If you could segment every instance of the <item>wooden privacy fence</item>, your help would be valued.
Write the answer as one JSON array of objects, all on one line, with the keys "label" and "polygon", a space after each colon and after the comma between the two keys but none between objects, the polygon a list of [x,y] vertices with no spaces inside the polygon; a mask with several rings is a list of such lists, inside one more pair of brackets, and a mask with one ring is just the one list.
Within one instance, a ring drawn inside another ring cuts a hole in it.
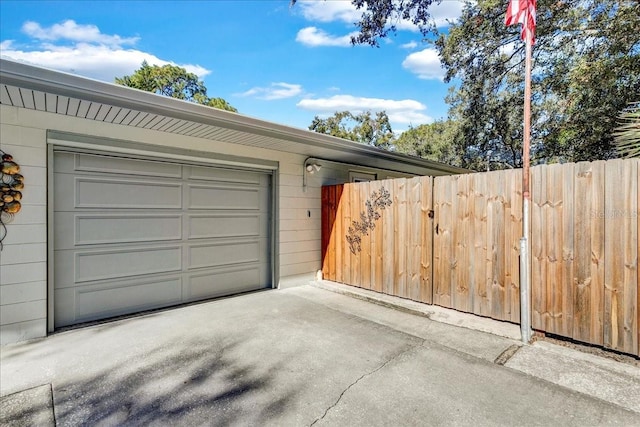
[{"label": "wooden privacy fence", "polygon": [[639,355],[640,300],[638,267],[640,210],[638,186],[639,159],[630,159],[559,165],[538,166],[532,169],[531,239],[532,313],[532,327],[536,329],[629,353]]},{"label": "wooden privacy fence", "polygon": [[[389,180],[322,187],[322,236],[323,274],[325,279],[505,321],[519,323],[519,242],[522,232],[521,169],[474,174]],[[637,355],[640,332],[638,256],[639,228],[638,159],[533,167],[531,171],[531,228],[532,324],[535,329]]]}]

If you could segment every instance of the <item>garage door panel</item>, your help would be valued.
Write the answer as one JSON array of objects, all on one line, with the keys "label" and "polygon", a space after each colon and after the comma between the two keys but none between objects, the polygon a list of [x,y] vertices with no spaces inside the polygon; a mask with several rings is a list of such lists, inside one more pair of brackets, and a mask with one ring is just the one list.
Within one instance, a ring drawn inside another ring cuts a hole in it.
[{"label": "garage door panel", "polygon": [[254,266],[237,269],[221,269],[195,273],[188,276],[188,282],[185,288],[186,294],[185,296],[188,301],[193,301],[201,299],[228,295],[236,293],[254,290],[268,287],[267,282],[261,281],[259,264]]},{"label": "garage door panel", "polygon": [[188,269],[252,263],[258,263],[261,257],[260,246],[259,240],[250,242],[240,242],[220,243],[197,245],[191,245],[188,249]]},{"label": "garage door panel", "polygon": [[182,205],[182,186],[180,182],[163,182],[155,180],[131,179],[94,177],[57,174],[55,178],[56,182],[54,190],[54,205],[56,211],[69,211],[80,208],[123,209],[156,209],[165,208],[180,209]]},{"label": "garage door panel", "polygon": [[165,163],[133,159],[118,158],[101,156],[80,154],[75,156],[75,171],[104,172],[109,173],[133,175],[149,176],[169,178],[182,178],[182,167],[178,164]]},{"label": "garage door panel", "polygon": [[123,175],[153,176],[163,178],[173,178],[180,179],[182,175],[182,170],[181,165],[168,163],[150,161],[97,155],[87,154],[61,153],[56,153],[54,161],[54,167],[57,173],[62,173],[73,174],[78,172],[105,173]]},{"label": "garage door panel", "polygon": [[271,250],[271,177],[269,173],[174,164],[96,155],[61,153],[54,154],[54,319],[57,327],[117,315],[268,287],[272,285]]},{"label": "garage door panel", "polygon": [[186,167],[186,174],[188,179],[197,180],[210,181],[227,182],[242,183],[259,185],[264,174],[254,172],[222,169],[207,167],[189,166],[191,167]]},{"label": "garage door panel", "polygon": [[194,239],[215,238],[260,236],[263,228],[263,222],[259,213],[251,214],[228,214],[188,215],[188,239]]},{"label": "garage door panel", "polygon": [[75,181],[76,197],[75,208],[109,208],[146,209],[171,208],[180,209],[182,205],[182,187],[181,183],[151,181],[77,177]]},{"label": "garage door panel", "polygon": [[78,246],[86,245],[134,243],[180,240],[182,236],[182,218],[180,214],[168,214],[164,215],[152,214],[96,214],[90,213],[76,214],[69,212],[61,212],[56,215],[54,228],[55,238],[55,249],[71,249]]},{"label": "garage door panel", "polygon": [[244,187],[229,187],[221,185],[215,186],[192,185],[192,184],[188,186],[188,201],[187,208],[192,209],[204,209],[227,210],[233,209],[254,210],[259,210],[261,200],[258,188],[252,187],[248,188]]},{"label": "garage door panel", "polygon": [[77,286],[85,282],[137,276],[151,274],[178,271],[182,270],[182,250],[180,245],[170,246],[137,248],[127,247],[110,250],[60,250],[56,255],[56,264],[70,266],[74,268],[55,268],[56,288],[71,286]]},{"label": "garage door panel", "polygon": [[132,313],[139,311],[178,304],[182,301],[182,279],[180,275],[171,277],[156,277],[151,280],[147,279],[138,281],[112,282],[96,284],[79,288],[73,288],[59,289],[55,291],[55,321],[56,327],[108,317]]}]

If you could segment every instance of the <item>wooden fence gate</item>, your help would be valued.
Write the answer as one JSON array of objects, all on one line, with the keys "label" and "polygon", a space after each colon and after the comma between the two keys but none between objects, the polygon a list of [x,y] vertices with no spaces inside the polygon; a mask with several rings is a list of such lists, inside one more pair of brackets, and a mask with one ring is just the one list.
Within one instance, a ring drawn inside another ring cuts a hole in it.
[{"label": "wooden fence gate", "polygon": [[432,188],[433,178],[429,177],[407,178],[322,187],[322,228],[323,278],[334,281],[432,304],[432,246],[423,242],[431,242],[433,229],[430,215],[432,211]]},{"label": "wooden fence gate", "polygon": [[485,173],[436,177],[434,187],[434,294],[433,298],[434,304],[500,320],[520,322],[519,286],[519,243],[522,233],[522,194],[519,189],[522,175],[520,169]]},{"label": "wooden fence gate", "polygon": [[[322,270],[325,279],[514,323],[520,322],[519,279],[519,243],[522,232],[521,169],[462,175],[387,180],[322,187]],[[638,159],[535,167],[531,169],[531,231],[532,325],[535,329],[639,355],[640,300],[638,266],[640,215]]]}]

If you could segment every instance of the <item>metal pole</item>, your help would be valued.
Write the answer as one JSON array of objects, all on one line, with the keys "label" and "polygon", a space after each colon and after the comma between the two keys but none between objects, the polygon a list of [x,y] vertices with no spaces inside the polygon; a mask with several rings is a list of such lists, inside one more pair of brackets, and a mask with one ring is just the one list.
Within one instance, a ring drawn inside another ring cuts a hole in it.
[{"label": "metal pole", "polygon": [[532,32],[527,30],[526,35],[525,82],[524,103],[524,124],[523,147],[523,236],[520,243],[520,297],[521,305],[520,309],[521,317],[521,334],[523,343],[528,343],[531,338],[531,316],[530,309],[531,305],[530,288],[530,277],[529,273],[530,257],[528,240],[529,236],[529,213],[530,191],[529,175],[530,163],[530,134],[531,112],[531,80]]}]

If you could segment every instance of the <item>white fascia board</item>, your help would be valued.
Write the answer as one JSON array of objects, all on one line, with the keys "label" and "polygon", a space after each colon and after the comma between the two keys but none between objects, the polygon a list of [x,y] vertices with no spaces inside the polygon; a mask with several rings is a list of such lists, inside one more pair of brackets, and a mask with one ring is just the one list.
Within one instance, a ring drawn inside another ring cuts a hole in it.
[{"label": "white fascia board", "polygon": [[2,58],[0,62],[0,83],[48,93],[121,107],[239,131],[337,151],[354,155],[361,159],[360,163],[367,163],[367,159],[387,160],[406,166],[413,170],[431,170],[446,174],[469,173],[469,170],[451,166],[441,163],[388,151],[327,135],[283,125],[178,99],[163,96],[120,85],[99,81],[62,72],[12,61]]}]

